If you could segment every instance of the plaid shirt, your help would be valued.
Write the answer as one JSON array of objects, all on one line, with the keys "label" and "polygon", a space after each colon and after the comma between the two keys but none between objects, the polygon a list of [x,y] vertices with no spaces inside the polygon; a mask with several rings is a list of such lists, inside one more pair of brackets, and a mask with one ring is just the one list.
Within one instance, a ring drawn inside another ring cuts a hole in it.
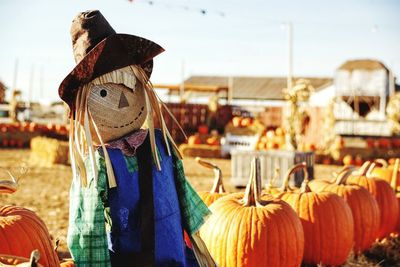
[{"label": "plaid shirt", "polygon": [[[81,187],[79,183],[79,179],[74,179],[71,187],[70,198],[70,219],[68,235],[68,244],[76,266],[95,267],[110,266],[110,261],[106,233],[106,227],[110,228],[112,224],[109,208],[107,206],[107,177],[104,159],[96,151],[96,158],[99,168],[97,187],[93,178],[89,182],[87,187]],[[183,228],[188,234],[192,234],[198,231],[201,226],[204,222],[205,217],[209,215],[210,211],[186,179],[184,172],[182,161],[174,156],[174,167],[175,181],[181,212]],[[124,157],[129,172],[132,173],[138,171],[137,156],[124,156]],[[93,177],[93,173],[90,170],[89,164],[87,164],[88,172],[88,177]]]}]

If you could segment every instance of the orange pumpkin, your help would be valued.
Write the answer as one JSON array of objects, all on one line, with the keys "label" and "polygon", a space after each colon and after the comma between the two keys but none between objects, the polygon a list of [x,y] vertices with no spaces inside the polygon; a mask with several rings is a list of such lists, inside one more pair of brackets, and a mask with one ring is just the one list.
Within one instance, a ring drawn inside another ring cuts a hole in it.
[{"label": "orange pumpkin", "polygon": [[201,140],[199,135],[197,134],[193,135],[188,138],[188,144],[191,145],[201,144]]},{"label": "orange pumpkin", "polygon": [[392,184],[392,181],[394,178],[395,173],[397,173],[397,186],[400,186],[400,176],[399,169],[398,167],[395,171],[395,166],[393,165],[388,165],[388,163],[383,159],[378,159],[374,160],[374,163],[381,165],[381,167],[376,167],[376,165],[371,165],[370,169],[369,171],[371,176],[375,177],[380,178],[386,181],[390,184]]},{"label": "orange pumpkin", "polygon": [[220,267],[231,266],[253,266],[264,267],[268,266],[283,267],[300,266],[303,253],[304,239],[301,222],[289,205],[283,201],[266,194],[260,196],[261,186],[261,179],[259,173],[259,158],[257,163],[253,160],[251,167],[251,176],[245,192],[232,194],[219,199],[210,206],[212,214],[200,230],[200,234],[212,255]]},{"label": "orange pumpkin", "polygon": [[344,169],[335,179],[334,181],[329,181],[321,179],[310,181],[309,186],[313,192],[330,192],[336,194],[344,199],[351,209],[354,221],[354,250],[356,254],[358,254],[368,249],[376,239],[380,224],[380,213],[378,205],[374,198],[366,189],[359,186],[345,184],[346,179],[354,169]]},{"label": "orange pumpkin", "polygon": [[278,136],[284,136],[284,134],[285,134],[283,129],[280,127],[279,127],[275,129],[275,135]]},{"label": "orange pumpkin", "polygon": [[214,146],[218,146],[220,145],[220,141],[218,137],[216,136],[210,136],[212,137],[209,137],[206,139],[206,143],[209,145]]},{"label": "orange pumpkin", "polygon": [[253,121],[251,120],[253,119],[246,117],[248,118],[242,118],[242,120],[240,122],[240,126],[243,127],[247,127],[251,125]]},{"label": "orange pumpkin", "polygon": [[203,124],[204,125],[200,125],[198,128],[199,135],[200,134],[208,134],[209,130],[207,125]]},{"label": "orange pumpkin", "polygon": [[232,118],[232,123],[234,127],[239,127],[241,126],[241,122],[242,118],[238,116],[236,116]]},{"label": "orange pumpkin", "polygon": [[75,265],[73,260],[69,260],[65,261],[61,263],[60,262],[60,267],[75,267]]},{"label": "orange pumpkin", "polygon": [[220,168],[216,165],[209,162],[205,161],[198,157],[197,156],[196,160],[199,164],[214,171],[215,175],[213,186],[209,192],[200,192],[198,193],[199,195],[207,206],[209,206],[215,201],[223,196],[227,195],[228,194],[225,190],[223,184],[222,176],[222,172]]},{"label": "orange pumpkin", "polygon": [[[287,202],[295,211],[301,220],[303,227],[305,239],[305,244],[303,262],[307,264],[339,265],[345,263],[347,258],[350,253],[353,246],[354,238],[354,222],[351,210],[344,200],[337,195],[329,192],[316,192],[312,191],[309,185],[306,163],[294,165],[287,173],[283,185],[279,193],[274,194],[274,196]],[[289,186],[289,179],[291,174],[302,169],[304,170],[305,178],[300,189],[291,189]]]},{"label": "orange pumpkin", "polygon": [[27,209],[20,207],[5,205],[7,206],[0,206],[0,250],[2,254],[13,255],[20,257],[29,257],[32,250],[37,249],[39,250],[41,256],[39,262],[40,263],[45,266],[59,266],[59,261],[57,255],[53,249],[49,233],[43,221],[33,212]]},{"label": "orange pumpkin", "polygon": [[352,155],[345,155],[343,158],[343,164],[346,166],[350,165],[354,165],[355,163],[355,161]]},{"label": "orange pumpkin", "polygon": [[378,234],[377,238],[382,238],[388,235],[395,229],[397,221],[398,215],[398,205],[397,200],[395,194],[388,183],[381,179],[372,176],[368,171],[374,168],[375,163],[371,163],[370,161],[366,161],[360,168],[357,172],[353,172],[346,180],[346,184],[355,184],[365,188],[373,195],[377,202],[380,210],[380,225]]}]

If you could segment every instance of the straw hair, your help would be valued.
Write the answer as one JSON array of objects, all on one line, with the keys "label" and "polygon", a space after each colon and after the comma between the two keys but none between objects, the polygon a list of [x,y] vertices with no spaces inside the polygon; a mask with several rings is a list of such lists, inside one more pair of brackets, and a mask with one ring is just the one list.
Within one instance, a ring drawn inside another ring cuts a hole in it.
[{"label": "straw hair", "polygon": [[[147,118],[143,128],[147,126],[149,133],[151,149],[153,160],[158,170],[161,170],[160,160],[155,139],[155,131],[154,127],[153,114],[161,127],[161,129],[168,154],[174,153],[178,158],[182,158],[181,154],[177,146],[174,142],[163,118],[162,107],[171,116],[176,123],[178,123],[166,106],[157,95],[144,70],[140,67],[136,65],[131,65],[100,76],[82,87],[78,92],[75,101],[76,108],[75,113],[70,122],[70,150],[71,164],[74,178],[79,179],[81,186],[87,186],[88,178],[85,163],[86,159],[89,158],[90,166],[94,175],[94,179],[97,184],[98,172],[97,163],[95,159],[95,145],[100,146],[104,155],[107,172],[109,187],[116,187],[116,182],[111,162],[99,130],[88,108],[88,99],[90,91],[93,85],[98,85],[108,83],[122,84],[129,88],[136,89],[136,82],[140,82],[143,86],[147,110]],[[94,144],[92,140],[98,140],[100,144]],[[97,136],[92,137],[92,133]],[[179,126],[183,133],[183,129]],[[94,129],[94,132],[89,129]]]}]

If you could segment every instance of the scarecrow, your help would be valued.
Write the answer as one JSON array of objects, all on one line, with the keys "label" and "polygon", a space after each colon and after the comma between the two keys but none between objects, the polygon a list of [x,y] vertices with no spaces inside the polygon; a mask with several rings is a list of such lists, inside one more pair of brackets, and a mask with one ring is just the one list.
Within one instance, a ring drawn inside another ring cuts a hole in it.
[{"label": "scarecrow", "polygon": [[[99,11],[87,11],[79,14],[72,22],[71,32],[74,55],[77,65],[63,81],[59,88],[59,95],[70,107],[70,153],[73,177],[70,193],[70,214],[68,234],[68,245],[77,266],[216,266],[199,236],[198,231],[209,211],[197,194],[186,180],[179,152],[164,122],[162,110],[168,110],[157,96],[149,80],[152,70],[154,57],[165,50],[158,45],[146,39],[132,35],[116,33]],[[153,114],[159,124],[161,129],[154,129]]]}]

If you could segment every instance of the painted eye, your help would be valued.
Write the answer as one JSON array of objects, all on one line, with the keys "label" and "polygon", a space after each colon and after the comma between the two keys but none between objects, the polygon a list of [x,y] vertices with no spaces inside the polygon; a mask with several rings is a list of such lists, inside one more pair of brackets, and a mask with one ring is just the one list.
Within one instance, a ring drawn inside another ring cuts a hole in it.
[{"label": "painted eye", "polygon": [[101,89],[103,90],[100,90],[100,96],[102,97],[106,97],[107,95],[107,91],[105,89]]}]

